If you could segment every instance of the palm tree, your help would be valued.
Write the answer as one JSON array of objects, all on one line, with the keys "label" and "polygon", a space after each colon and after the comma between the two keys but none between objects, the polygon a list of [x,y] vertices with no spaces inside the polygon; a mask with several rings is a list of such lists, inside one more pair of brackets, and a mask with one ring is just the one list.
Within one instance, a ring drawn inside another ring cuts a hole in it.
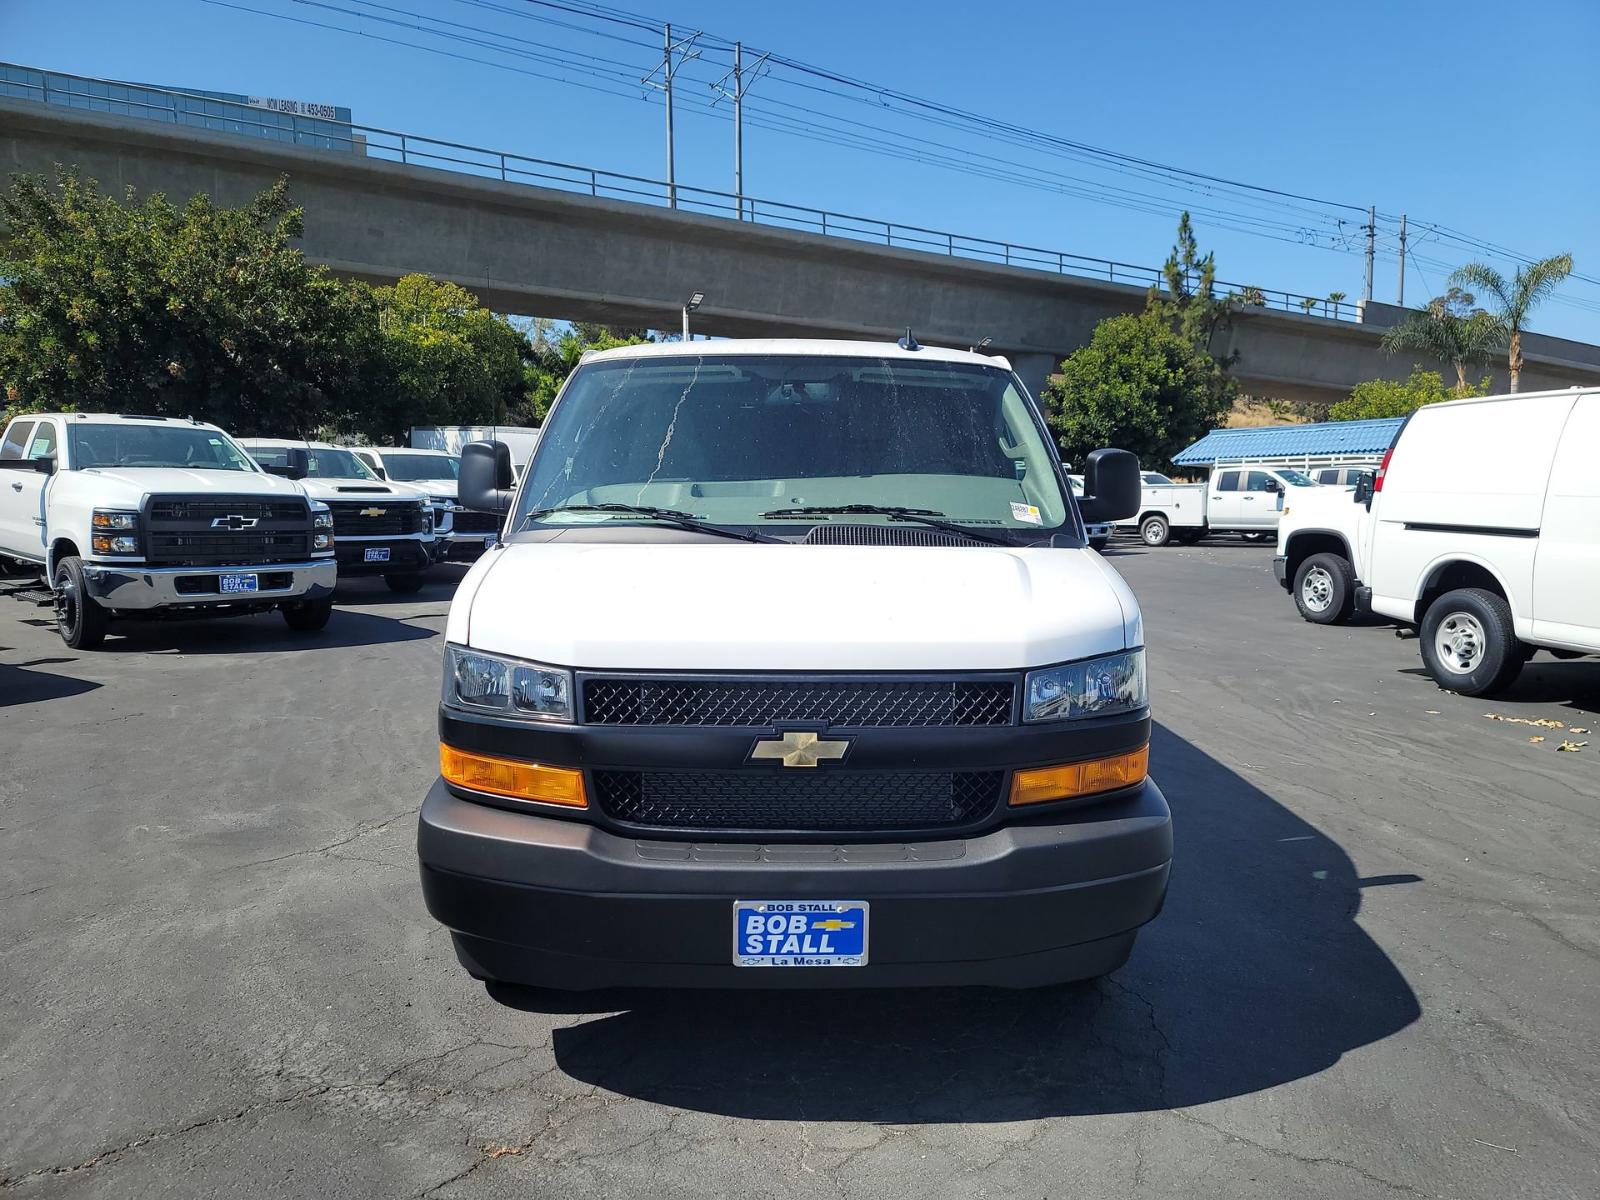
[{"label": "palm tree", "polygon": [[1485,263],[1470,263],[1458,269],[1449,279],[1452,285],[1473,287],[1492,296],[1499,310],[1497,315],[1509,339],[1508,367],[1511,393],[1518,392],[1523,360],[1521,345],[1522,334],[1530,311],[1550,295],[1572,270],[1573,260],[1570,253],[1563,253],[1520,267],[1510,281]]},{"label": "palm tree", "polygon": [[1505,343],[1505,327],[1501,318],[1480,308],[1473,308],[1474,296],[1453,286],[1445,295],[1430,300],[1426,306],[1411,312],[1406,321],[1384,333],[1381,345],[1388,353],[1419,352],[1452,364],[1456,373],[1455,395],[1462,396],[1468,393],[1467,366],[1485,364]]}]

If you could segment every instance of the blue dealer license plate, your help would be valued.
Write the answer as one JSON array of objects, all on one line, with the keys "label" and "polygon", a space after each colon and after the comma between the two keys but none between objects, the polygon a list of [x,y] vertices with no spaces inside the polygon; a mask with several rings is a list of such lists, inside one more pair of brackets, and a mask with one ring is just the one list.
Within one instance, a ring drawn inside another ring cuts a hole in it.
[{"label": "blue dealer license plate", "polygon": [[224,574],[219,577],[219,593],[253,593],[259,591],[259,582],[257,574]]},{"label": "blue dealer license plate", "polygon": [[364,562],[386,562],[390,560],[390,547],[369,547],[364,550]]},{"label": "blue dealer license plate", "polygon": [[868,960],[868,903],[863,901],[820,900],[816,901],[774,900],[735,900],[733,964],[740,967],[840,967],[865,966]]}]

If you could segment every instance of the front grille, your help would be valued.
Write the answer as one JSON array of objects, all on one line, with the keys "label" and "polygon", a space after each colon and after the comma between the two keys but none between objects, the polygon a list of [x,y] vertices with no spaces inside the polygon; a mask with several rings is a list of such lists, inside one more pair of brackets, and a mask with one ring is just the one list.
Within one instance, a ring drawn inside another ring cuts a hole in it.
[{"label": "front grille", "polygon": [[502,525],[502,518],[496,514],[467,510],[454,513],[453,527],[456,532],[463,533],[489,534],[498,532]]},{"label": "front grille", "polygon": [[900,831],[966,826],[985,818],[1000,801],[1005,772],[946,772],[900,773],[836,771],[819,768],[805,771],[748,769],[734,772],[668,772],[594,771],[593,782],[598,802],[605,815],[624,824],[671,829],[825,832]]},{"label": "front grille", "polygon": [[253,496],[215,496],[156,495],[150,498],[144,510],[145,549],[146,561],[153,565],[202,566],[245,565],[303,560],[311,553],[311,516],[305,499],[276,499]]},{"label": "front grille", "polygon": [[428,520],[426,512],[413,503],[396,503],[345,501],[328,501],[332,513],[336,538],[348,536],[374,536],[424,533]]},{"label": "front grille", "polygon": [[1009,681],[884,681],[676,680],[589,678],[583,684],[585,720],[601,725],[768,727],[787,722],[819,723],[840,728],[985,726],[1008,725],[1012,718],[1014,684]]}]

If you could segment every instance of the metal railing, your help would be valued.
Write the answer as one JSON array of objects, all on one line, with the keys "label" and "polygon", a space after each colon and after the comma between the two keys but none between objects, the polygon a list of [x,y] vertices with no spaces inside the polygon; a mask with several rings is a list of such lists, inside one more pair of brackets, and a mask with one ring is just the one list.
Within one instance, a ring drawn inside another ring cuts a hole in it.
[{"label": "metal railing", "polygon": [[[363,124],[272,112],[235,101],[148,85],[130,84],[0,63],[0,94],[36,99],[45,103],[139,117],[313,148],[453,171],[457,173],[663,207],[850,240],[1139,287],[1163,286],[1162,270],[1085,255],[826,210],[775,200],[676,183],[672,188],[662,180],[490,149]],[[1262,307],[1348,321],[1359,319],[1355,302],[1219,281],[1214,286],[1243,307]],[[18,79],[18,71],[38,79]]]}]

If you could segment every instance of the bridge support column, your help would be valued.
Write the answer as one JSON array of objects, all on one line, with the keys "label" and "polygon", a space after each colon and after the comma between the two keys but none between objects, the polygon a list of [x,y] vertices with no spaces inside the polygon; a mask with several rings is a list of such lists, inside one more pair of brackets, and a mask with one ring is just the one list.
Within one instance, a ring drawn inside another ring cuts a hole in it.
[{"label": "bridge support column", "polygon": [[1061,361],[1059,356],[1040,353],[1026,353],[1008,356],[1014,369],[1034,399],[1043,407],[1042,395],[1043,387],[1049,375],[1055,373]]}]

